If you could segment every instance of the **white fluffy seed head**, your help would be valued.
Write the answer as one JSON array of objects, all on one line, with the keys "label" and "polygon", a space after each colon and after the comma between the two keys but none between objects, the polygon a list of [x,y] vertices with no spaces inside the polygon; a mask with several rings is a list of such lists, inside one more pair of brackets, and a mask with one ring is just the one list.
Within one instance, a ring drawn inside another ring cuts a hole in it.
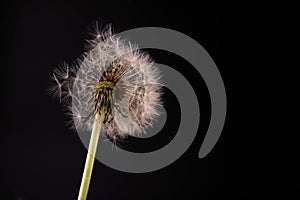
[{"label": "white fluffy seed head", "polygon": [[113,83],[114,87],[112,93],[111,103],[102,126],[102,131],[108,136],[112,138],[121,137],[125,137],[128,135],[135,135],[145,131],[145,128],[152,126],[155,118],[159,115],[158,108],[162,104],[161,99],[161,90],[162,86],[161,79],[161,74],[157,66],[151,59],[149,55],[139,50],[137,46],[113,34],[110,27],[107,27],[105,31],[99,32],[96,34],[94,39],[88,42],[91,46],[89,51],[84,54],[78,62],[78,65],[70,67],[66,65],[58,69],[55,69],[52,78],[55,86],[50,90],[58,99],[66,105],[73,119],[74,125],[78,131],[91,131],[93,126],[95,113],[95,101],[96,87],[99,82],[107,81]]}]

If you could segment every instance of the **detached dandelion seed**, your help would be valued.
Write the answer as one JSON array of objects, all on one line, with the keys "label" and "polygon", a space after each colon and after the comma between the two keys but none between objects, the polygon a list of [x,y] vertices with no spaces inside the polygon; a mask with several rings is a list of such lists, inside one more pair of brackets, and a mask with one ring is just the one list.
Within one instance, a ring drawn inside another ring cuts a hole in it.
[{"label": "detached dandelion seed", "polygon": [[150,59],[149,55],[138,49],[138,47],[113,34],[110,26],[107,26],[104,31],[96,33],[93,39],[89,41],[90,48],[83,55],[74,66],[63,65],[59,68],[54,70],[52,78],[54,84],[49,90],[59,101],[63,103],[72,119],[73,127],[78,131],[82,130],[92,132],[80,189],[78,199],[85,200],[87,196],[90,181],[100,132],[103,133],[115,143],[118,138],[124,138],[129,135],[134,136],[141,133],[145,134],[148,127],[153,125],[153,120],[160,114],[157,107],[161,106],[161,96],[162,90],[161,75],[156,64]]}]

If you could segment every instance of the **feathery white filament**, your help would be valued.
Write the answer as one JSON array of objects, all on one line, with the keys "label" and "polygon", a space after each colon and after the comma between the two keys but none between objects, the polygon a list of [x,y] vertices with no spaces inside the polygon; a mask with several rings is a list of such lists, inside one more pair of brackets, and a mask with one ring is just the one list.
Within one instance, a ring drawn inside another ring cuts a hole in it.
[{"label": "feathery white filament", "polygon": [[100,81],[114,82],[114,88],[112,91],[111,110],[102,126],[104,133],[112,138],[119,137],[124,137],[128,135],[135,135],[144,131],[144,129],[153,124],[153,119],[159,115],[158,108],[161,104],[161,89],[162,85],[160,72],[155,64],[146,53],[139,50],[137,46],[130,43],[112,34],[110,27],[108,29],[95,37],[95,39],[90,41],[91,49],[79,61],[78,66],[70,67],[65,65],[60,69],[54,70],[53,79],[56,85],[51,91],[62,101],[66,104],[73,118],[76,129],[91,131],[92,130],[95,114],[95,88]]}]

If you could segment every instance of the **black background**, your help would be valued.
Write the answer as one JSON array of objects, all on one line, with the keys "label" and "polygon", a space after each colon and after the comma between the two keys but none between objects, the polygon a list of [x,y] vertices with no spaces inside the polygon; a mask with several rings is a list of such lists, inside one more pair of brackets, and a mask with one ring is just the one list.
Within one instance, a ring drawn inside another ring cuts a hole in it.
[{"label": "black background", "polygon": [[[289,124],[293,124],[295,118],[285,113],[288,105],[276,101],[284,96],[289,99],[289,93],[281,83],[286,71],[281,71],[267,59],[272,58],[278,64],[276,55],[269,56],[267,47],[276,47],[274,34],[279,30],[278,26],[286,23],[280,16],[275,18],[274,13],[265,14],[268,8],[253,10],[241,5],[238,9],[230,5],[191,4],[187,2],[172,3],[136,2],[132,1],[112,2],[104,1],[90,2],[80,1],[60,2],[36,1],[7,1],[1,3],[1,91],[0,178],[1,184],[0,199],[31,200],[36,199],[77,199],[86,153],[85,149],[76,133],[68,128],[65,123],[68,119],[64,114],[62,106],[46,94],[52,70],[64,61],[71,63],[85,51],[85,42],[96,21],[103,25],[111,23],[117,33],[128,29],[147,26],[164,27],[179,31],[193,38],[203,46],[216,63],[223,78],[227,93],[228,107],[226,123],[219,141],[207,157],[198,160],[197,155],[208,126],[210,113],[210,102],[207,89],[201,76],[185,60],[168,52],[157,50],[147,50],[156,62],[170,65],[182,73],[190,82],[197,94],[201,112],[201,121],[196,139],[186,153],[170,166],[154,172],[142,174],[133,174],[116,171],[96,161],[89,193],[89,199],[174,199],[184,197],[194,199],[210,199],[218,196],[223,198],[250,199],[261,197],[262,193],[269,195],[280,192],[292,193],[298,190],[300,185],[294,182],[298,177],[296,164],[299,159],[297,155],[298,144],[293,129],[286,127],[280,117],[289,118]],[[164,97],[166,109],[170,112],[167,123],[162,131],[155,137],[146,141],[140,141],[130,138],[122,144],[125,148],[138,152],[158,148],[168,143],[176,133],[180,108],[172,93],[166,90]]]}]

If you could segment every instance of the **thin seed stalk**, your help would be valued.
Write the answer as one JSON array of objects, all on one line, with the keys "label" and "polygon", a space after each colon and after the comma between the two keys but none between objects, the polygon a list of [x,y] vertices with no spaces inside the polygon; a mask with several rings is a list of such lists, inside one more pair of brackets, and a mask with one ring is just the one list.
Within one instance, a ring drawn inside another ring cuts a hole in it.
[{"label": "thin seed stalk", "polygon": [[92,132],[90,140],[89,147],[86,160],[80,188],[79,193],[78,200],[86,200],[88,192],[90,182],[93,168],[95,158],[97,147],[98,142],[100,134],[102,122],[103,122],[103,117],[104,115],[97,112],[95,116]]}]

